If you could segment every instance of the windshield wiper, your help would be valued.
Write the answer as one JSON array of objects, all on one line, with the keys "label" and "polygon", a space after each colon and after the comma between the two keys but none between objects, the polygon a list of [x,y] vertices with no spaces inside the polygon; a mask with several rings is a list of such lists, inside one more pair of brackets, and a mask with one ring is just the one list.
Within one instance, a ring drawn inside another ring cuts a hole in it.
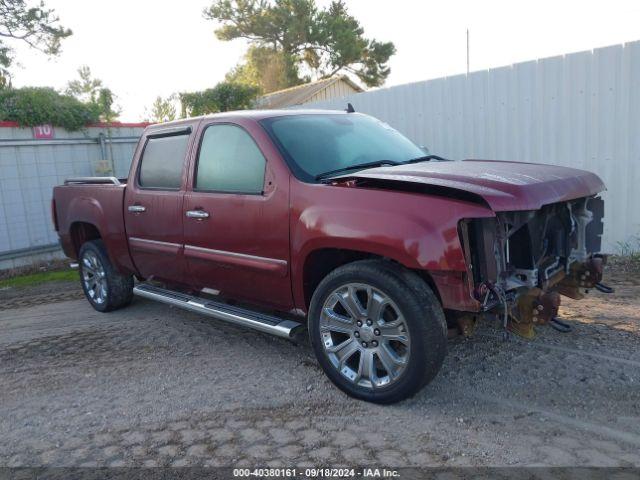
[{"label": "windshield wiper", "polygon": [[408,164],[421,162],[425,161],[435,160],[444,161],[450,161],[450,160],[440,156],[432,154],[414,158],[402,163]]},{"label": "windshield wiper", "polygon": [[315,180],[321,180],[334,175],[356,169],[363,169],[377,167],[387,165],[400,165],[401,163],[396,161],[388,160],[378,160],[378,161],[356,164],[350,166],[344,167],[338,169],[332,170],[316,175]]}]

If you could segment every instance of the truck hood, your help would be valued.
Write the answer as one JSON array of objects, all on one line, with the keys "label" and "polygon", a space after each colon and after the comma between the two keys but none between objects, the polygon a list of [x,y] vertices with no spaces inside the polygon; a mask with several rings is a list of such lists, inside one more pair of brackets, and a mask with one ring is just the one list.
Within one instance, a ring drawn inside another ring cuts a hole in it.
[{"label": "truck hood", "polygon": [[365,179],[374,184],[382,182],[391,189],[395,184],[402,185],[426,186],[425,191],[429,191],[429,187],[434,187],[435,192],[444,192],[454,197],[457,192],[464,192],[461,197],[472,195],[481,198],[495,211],[537,210],[545,205],[593,195],[606,189],[599,176],[587,171],[565,167],[540,164],[503,161],[481,160],[465,160],[440,162],[434,161],[369,169],[335,178],[344,179]]}]

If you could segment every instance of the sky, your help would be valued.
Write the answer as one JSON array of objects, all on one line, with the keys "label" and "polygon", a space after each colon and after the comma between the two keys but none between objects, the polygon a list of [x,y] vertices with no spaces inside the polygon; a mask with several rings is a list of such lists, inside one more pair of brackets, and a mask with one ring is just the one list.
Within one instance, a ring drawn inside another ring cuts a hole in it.
[{"label": "sky", "polygon": [[[628,0],[585,1],[539,0],[535,1],[461,0],[345,0],[349,11],[361,22],[367,37],[394,42],[398,53],[390,59],[391,72],[385,87],[463,73],[466,69],[466,29],[470,31],[470,71],[476,71],[529,60],[640,40],[640,2]],[[90,0],[46,0],[47,6],[56,10],[64,26],[73,29],[74,35],[64,41],[61,56],[51,58],[22,46],[16,48],[19,65],[12,69],[14,86],[48,86],[63,89],[81,65],[87,65],[116,95],[122,121],[141,121],[157,95],[166,96],[176,92],[200,90],[214,86],[240,61],[248,45],[242,40],[220,42],[214,35],[215,23],[203,18],[202,11],[212,0],[112,0],[105,2]],[[330,0],[317,0],[317,5],[327,5]]]}]

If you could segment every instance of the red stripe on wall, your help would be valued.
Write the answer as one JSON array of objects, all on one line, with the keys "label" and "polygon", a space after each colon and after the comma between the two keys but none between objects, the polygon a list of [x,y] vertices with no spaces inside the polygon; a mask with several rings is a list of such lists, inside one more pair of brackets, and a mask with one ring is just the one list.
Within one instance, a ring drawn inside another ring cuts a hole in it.
[{"label": "red stripe on wall", "polygon": [[[98,122],[100,123],[91,124],[86,127],[103,128],[144,128],[153,124],[150,122]],[[0,121],[0,128],[20,128],[20,126],[17,122],[11,121]],[[30,128],[32,127],[25,126],[22,128]]]}]

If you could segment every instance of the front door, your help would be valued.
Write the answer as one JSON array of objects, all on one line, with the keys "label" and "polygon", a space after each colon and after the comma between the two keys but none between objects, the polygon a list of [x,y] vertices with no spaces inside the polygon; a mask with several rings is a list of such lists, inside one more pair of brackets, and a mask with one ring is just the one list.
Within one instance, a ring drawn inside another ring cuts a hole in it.
[{"label": "front door", "polygon": [[248,130],[236,124],[218,122],[204,125],[201,143],[194,166],[192,188],[187,191],[184,201],[184,250],[190,282],[198,287],[218,290],[221,295],[282,309],[293,308],[290,280],[289,251],[288,175],[274,159],[275,153],[268,149],[261,150]]},{"label": "front door", "polygon": [[187,164],[187,156],[191,140],[191,127],[155,132],[151,130],[146,139],[136,168],[136,172],[126,189],[124,209],[125,223],[131,256],[139,273],[146,279],[155,279],[170,283],[183,283],[185,271],[183,248],[183,215],[182,211],[185,191]]}]

